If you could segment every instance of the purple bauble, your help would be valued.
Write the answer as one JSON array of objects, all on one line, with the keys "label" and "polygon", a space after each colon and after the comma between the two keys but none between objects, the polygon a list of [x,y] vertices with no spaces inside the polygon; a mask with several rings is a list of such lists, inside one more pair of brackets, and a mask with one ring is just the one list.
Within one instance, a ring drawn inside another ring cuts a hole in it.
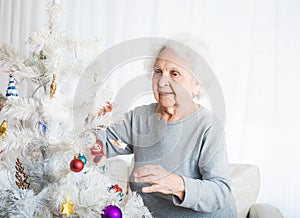
[{"label": "purple bauble", "polygon": [[120,208],[114,205],[109,205],[107,206],[103,209],[103,211],[101,217],[104,218],[122,218],[122,212]]}]

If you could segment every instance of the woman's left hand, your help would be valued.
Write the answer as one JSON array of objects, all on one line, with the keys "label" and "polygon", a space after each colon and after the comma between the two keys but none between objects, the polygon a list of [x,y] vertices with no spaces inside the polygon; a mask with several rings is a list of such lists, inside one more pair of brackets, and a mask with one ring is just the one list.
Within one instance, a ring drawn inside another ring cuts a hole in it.
[{"label": "woman's left hand", "polygon": [[175,174],[169,172],[160,166],[158,165],[144,165],[134,171],[133,175],[135,178],[135,182],[140,183],[147,183],[152,184],[151,186],[143,187],[142,190],[145,193],[159,192],[165,194],[171,194],[175,195],[181,200],[183,200],[185,191],[184,186],[184,181],[182,177]]}]

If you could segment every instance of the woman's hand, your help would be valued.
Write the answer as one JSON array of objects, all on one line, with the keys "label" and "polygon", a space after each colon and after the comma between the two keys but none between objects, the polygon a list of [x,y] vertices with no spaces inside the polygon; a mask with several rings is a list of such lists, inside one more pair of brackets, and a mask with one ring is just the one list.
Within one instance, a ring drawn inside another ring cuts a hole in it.
[{"label": "woman's hand", "polygon": [[165,169],[158,165],[146,165],[139,168],[134,171],[133,175],[135,178],[135,182],[140,183],[148,183],[152,184],[151,186],[143,187],[142,190],[145,193],[159,192],[165,194],[172,194],[176,196],[181,200],[183,200],[185,191],[184,186],[184,181],[182,177],[167,171]]},{"label": "woman's hand", "polygon": [[97,113],[97,115],[100,116],[98,117],[103,116],[108,113],[112,111],[113,107],[113,104],[109,102],[106,102],[106,105],[104,107],[100,108],[100,109]]},{"label": "woman's hand", "polygon": [[106,105],[100,108],[98,112],[96,113],[89,113],[85,120],[85,124],[86,123],[88,124],[93,122],[96,118],[106,115],[106,114],[111,112],[113,108],[113,103],[107,102],[106,101]]}]

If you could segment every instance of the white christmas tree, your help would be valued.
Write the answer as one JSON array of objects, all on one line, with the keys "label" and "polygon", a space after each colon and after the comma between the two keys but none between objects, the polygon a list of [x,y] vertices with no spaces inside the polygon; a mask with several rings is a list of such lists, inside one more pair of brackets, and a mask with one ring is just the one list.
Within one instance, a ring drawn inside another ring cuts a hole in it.
[{"label": "white christmas tree", "polygon": [[[48,6],[49,23],[46,30],[32,33],[28,41],[30,53],[29,57],[24,57],[20,54],[10,45],[4,45],[0,50],[0,61],[10,75],[6,96],[1,96],[1,108],[5,118],[0,127],[0,217],[123,217],[145,217],[152,217],[147,208],[143,206],[142,199],[134,193],[126,197],[121,186],[113,182],[106,174],[110,167],[108,160],[100,162],[97,149],[98,138],[95,128],[96,124],[108,125],[110,121],[109,116],[101,118],[85,129],[75,130],[72,121],[73,101],[74,97],[72,93],[65,93],[62,87],[71,78],[79,78],[87,65],[77,57],[85,51],[99,52],[94,48],[99,48],[99,39],[80,42],[66,36],[61,29],[60,18],[62,10],[58,2],[54,2]],[[111,97],[111,92],[103,90],[95,109],[106,106]],[[26,81],[32,89],[27,93],[18,92],[18,81]],[[17,124],[12,126],[8,125],[12,120]]]}]

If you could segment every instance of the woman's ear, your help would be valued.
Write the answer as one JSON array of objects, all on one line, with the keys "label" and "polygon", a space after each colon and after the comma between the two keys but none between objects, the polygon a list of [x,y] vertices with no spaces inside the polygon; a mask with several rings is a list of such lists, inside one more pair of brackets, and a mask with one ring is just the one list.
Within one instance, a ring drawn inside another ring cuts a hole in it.
[{"label": "woman's ear", "polygon": [[201,92],[201,85],[199,81],[195,78],[193,80],[193,84],[192,95],[195,96],[201,97],[199,95]]},{"label": "woman's ear", "polygon": [[201,99],[203,96],[203,90],[201,85],[199,81],[195,79],[194,83],[193,92],[192,90],[193,101],[194,103],[199,104],[201,103]]}]

